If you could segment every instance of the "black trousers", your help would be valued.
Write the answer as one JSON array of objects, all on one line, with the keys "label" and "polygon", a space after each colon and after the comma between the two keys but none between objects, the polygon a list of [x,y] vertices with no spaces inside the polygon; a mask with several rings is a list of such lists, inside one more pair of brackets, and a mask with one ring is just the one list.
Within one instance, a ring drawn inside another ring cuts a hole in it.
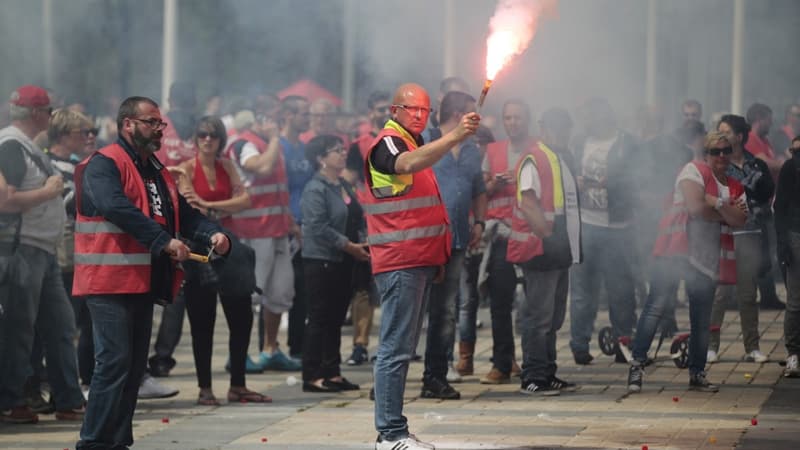
[{"label": "black trousers", "polygon": [[[184,289],[186,308],[191,328],[192,346],[199,388],[211,388],[211,362],[214,328],[216,317],[218,292],[214,285],[201,285],[197,283],[186,282]],[[219,296],[230,332],[229,341],[230,369],[230,386],[245,386],[245,363],[253,321],[250,296],[242,297]]]},{"label": "black trousers", "polygon": [[303,261],[299,250],[292,259],[294,274],[295,297],[291,308],[288,314],[288,322],[287,343],[289,350],[290,356],[297,356],[303,352],[305,331],[307,316],[307,306],[306,291],[304,279]]},{"label": "black trousers", "polygon": [[352,293],[352,278],[353,264],[349,258],[344,262],[335,262],[312,259],[302,259],[306,286],[308,313],[308,322],[305,329],[303,356],[303,381],[311,381],[322,378],[329,378],[340,376],[341,354],[340,356],[341,331]]}]

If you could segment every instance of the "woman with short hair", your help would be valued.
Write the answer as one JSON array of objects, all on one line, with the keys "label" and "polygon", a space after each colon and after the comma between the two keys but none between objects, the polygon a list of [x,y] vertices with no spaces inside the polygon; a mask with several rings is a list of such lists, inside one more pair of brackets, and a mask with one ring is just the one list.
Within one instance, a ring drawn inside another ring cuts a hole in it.
[{"label": "woman with short hair", "polygon": [[341,357],[340,353],[341,329],[353,291],[354,262],[368,260],[369,256],[364,240],[365,230],[363,211],[353,188],[341,176],[346,160],[346,150],[340,137],[330,135],[322,135],[314,138],[308,143],[305,152],[307,158],[316,172],[304,189],[301,202],[303,219],[302,230],[303,241],[302,252],[304,276],[306,287],[308,315],[303,354],[303,392],[336,392],[346,390],[358,390],[359,386],[350,382],[340,374]]}]

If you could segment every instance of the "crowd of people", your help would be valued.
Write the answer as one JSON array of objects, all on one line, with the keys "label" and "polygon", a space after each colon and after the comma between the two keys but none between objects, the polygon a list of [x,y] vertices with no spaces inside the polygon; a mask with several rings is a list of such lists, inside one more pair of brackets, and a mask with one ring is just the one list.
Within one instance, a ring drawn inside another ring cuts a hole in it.
[{"label": "crowd of people", "polygon": [[[10,95],[8,124],[0,132],[0,421],[9,423],[37,423],[39,414],[54,413],[57,420],[82,422],[78,449],[125,448],[133,444],[132,422],[137,399],[171,397],[178,391],[156,380],[171,373],[185,313],[189,320],[200,405],[220,406],[212,386],[212,351],[218,299],[229,328],[227,402],[269,403],[273,399],[248,387],[246,376],[267,371],[301,372],[303,392],[331,393],[361,389],[341,369],[369,362],[369,340],[376,307],[381,309],[374,368],[376,449],[434,449],[410,433],[402,405],[410,361],[424,360],[421,398],[459,400],[454,384],[473,374],[478,306],[488,302],[491,320],[491,369],[478,380],[485,384],[520,383],[520,394],[554,396],[578,390],[576,383],[558,377],[556,337],[569,312],[570,348],[575,364],[592,365],[591,344],[600,303],[606,303],[613,335],[619,339],[615,361],[627,364],[629,392],[642,391],[654,336],[675,334],[683,284],[690,321],[688,389],[714,393],[720,388],[706,376],[707,366],[720,360],[720,330],[726,309],[739,310],[744,361],[763,364],[769,358],[759,347],[758,308],[785,308],[786,377],[800,376],[800,196],[800,102],[787,108],[784,125],[773,130],[773,110],[757,102],[743,116],[724,113],[705,123],[701,103],[688,99],[682,106],[683,123],[673,132],[665,132],[663,110],[642,107],[636,129],[624,130],[607,98],[588,98],[573,115],[557,106],[537,116],[524,98],[505,99],[496,131],[490,118],[480,116],[465,80],[453,77],[442,81],[434,105],[424,87],[411,83],[370,95],[363,115],[339,114],[331,101],[268,95],[233,99],[224,111],[215,100],[200,118],[193,84],[174,82],[166,112],[149,97],[130,97],[120,102],[115,117],[92,117],[79,105],[57,105],[53,93],[34,85],[21,86]],[[349,309],[353,327],[352,354],[344,360],[340,351]],[[151,357],[152,316],[156,303],[164,306]],[[786,282],[786,304],[777,297],[776,280]],[[416,356],[425,320],[425,354]],[[283,318],[288,325],[285,344],[278,341]],[[249,343],[254,324],[260,338],[254,350]],[[49,386],[48,401],[41,395],[44,378]]]}]

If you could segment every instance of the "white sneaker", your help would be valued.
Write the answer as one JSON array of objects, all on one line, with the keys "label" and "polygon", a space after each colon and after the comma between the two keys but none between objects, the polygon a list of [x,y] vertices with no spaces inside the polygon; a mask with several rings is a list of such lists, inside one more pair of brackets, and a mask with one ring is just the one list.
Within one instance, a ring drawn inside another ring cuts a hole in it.
[{"label": "white sneaker", "polygon": [[84,400],[88,402],[89,393],[90,387],[89,385],[81,385],[81,389]]},{"label": "white sneaker", "polygon": [[713,350],[708,350],[707,353],[707,363],[710,364],[715,363],[719,361],[719,356],[717,352]]},{"label": "white sneaker", "polygon": [[754,350],[749,353],[745,355],[745,361],[750,362],[763,363],[768,361],[768,357],[759,350]]},{"label": "white sneaker", "polygon": [[800,367],[797,354],[792,354],[787,357],[786,361],[786,365],[784,371],[784,377],[793,378],[800,377]]},{"label": "white sneaker", "polygon": [[461,376],[454,367],[452,363],[450,363],[448,369],[446,376],[446,380],[450,383],[458,383],[462,382],[462,378]]},{"label": "white sneaker", "polygon": [[406,438],[394,441],[383,440],[379,435],[375,445],[375,450],[435,450],[435,446],[431,444],[420,441],[413,434],[409,434]]},{"label": "white sneaker", "polygon": [[138,396],[139,399],[150,399],[167,398],[175,396],[179,393],[179,390],[162,384],[156,381],[153,377],[148,374],[145,374],[140,385]]}]

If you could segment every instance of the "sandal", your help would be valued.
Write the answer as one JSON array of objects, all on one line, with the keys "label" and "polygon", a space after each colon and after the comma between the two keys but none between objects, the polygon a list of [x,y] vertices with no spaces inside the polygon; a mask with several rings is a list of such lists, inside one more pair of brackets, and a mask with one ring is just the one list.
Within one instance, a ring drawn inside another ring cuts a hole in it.
[{"label": "sandal", "polygon": [[198,405],[207,406],[220,406],[221,404],[212,393],[206,394],[201,393],[198,398],[197,403]]},{"label": "sandal", "polygon": [[246,389],[242,391],[233,391],[229,390],[227,396],[228,402],[255,403],[269,403],[273,402],[271,397]]}]

